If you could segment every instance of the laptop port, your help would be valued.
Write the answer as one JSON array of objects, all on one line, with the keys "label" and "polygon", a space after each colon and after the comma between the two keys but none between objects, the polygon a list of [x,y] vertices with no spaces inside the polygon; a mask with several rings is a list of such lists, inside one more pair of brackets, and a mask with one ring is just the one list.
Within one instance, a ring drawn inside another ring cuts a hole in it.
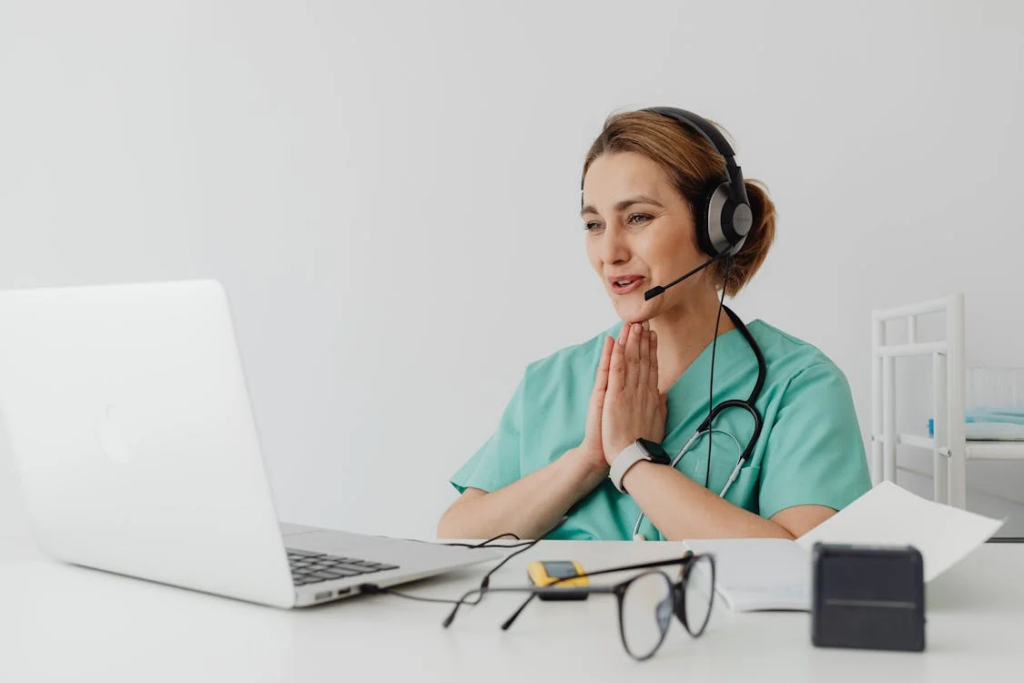
[{"label": "laptop port", "polygon": [[352,592],[353,588],[345,588],[347,589],[342,589],[337,592],[337,596],[341,596],[346,595]]},{"label": "laptop port", "polygon": [[322,600],[331,597],[333,591],[322,591],[324,592],[319,592],[314,595],[314,600]]}]

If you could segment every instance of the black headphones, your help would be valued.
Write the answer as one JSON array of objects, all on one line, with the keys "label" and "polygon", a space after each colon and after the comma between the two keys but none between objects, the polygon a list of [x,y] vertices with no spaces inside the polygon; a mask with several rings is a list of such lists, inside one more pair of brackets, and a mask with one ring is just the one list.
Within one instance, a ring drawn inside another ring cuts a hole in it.
[{"label": "black headphones", "polygon": [[693,113],[673,107],[653,107],[641,110],[670,118],[686,128],[694,130],[707,140],[724,159],[726,166],[726,181],[708,188],[704,196],[696,200],[695,212],[696,232],[699,246],[711,258],[735,254],[741,249],[753,223],[753,215],[744,184],[741,168],[736,164],[731,146],[718,129],[708,121]]}]

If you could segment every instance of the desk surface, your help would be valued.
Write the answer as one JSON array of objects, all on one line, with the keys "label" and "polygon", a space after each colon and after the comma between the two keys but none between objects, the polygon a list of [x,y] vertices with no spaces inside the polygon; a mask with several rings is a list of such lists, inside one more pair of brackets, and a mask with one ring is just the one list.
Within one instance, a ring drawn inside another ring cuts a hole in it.
[{"label": "desk surface", "polygon": [[[1021,680],[1024,675],[1024,545],[986,544],[927,588],[927,653],[919,654],[815,649],[810,643],[808,613],[731,614],[718,600],[705,637],[693,641],[674,620],[665,644],[652,661],[636,663],[625,654],[618,639],[615,599],[597,595],[584,602],[532,604],[508,633],[497,627],[518,603],[519,596],[491,594],[477,607],[464,608],[450,630],[440,627],[448,607],[384,595],[359,597],[306,610],[283,611],[52,562],[39,556],[25,537],[0,537],[0,681],[89,680],[107,683],[149,681],[336,681],[347,680],[530,681],[627,681],[641,675],[645,681],[743,680],[761,683],[809,681],[950,681]],[[545,542],[513,560],[495,576],[494,585],[522,585],[527,559],[578,559],[587,569],[674,556],[680,551],[677,544],[614,542]],[[409,593],[438,597],[456,596],[479,580],[489,564],[408,586]]]}]

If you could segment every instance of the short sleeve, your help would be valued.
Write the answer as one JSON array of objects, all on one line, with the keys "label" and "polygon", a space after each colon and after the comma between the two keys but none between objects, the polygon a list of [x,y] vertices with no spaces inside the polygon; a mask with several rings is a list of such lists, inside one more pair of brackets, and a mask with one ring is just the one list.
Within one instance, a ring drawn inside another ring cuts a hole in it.
[{"label": "short sleeve", "polygon": [[521,478],[520,461],[523,425],[523,405],[526,379],[524,375],[504,411],[496,430],[482,446],[451,478],[451,484],[461,493],[471,487],[490,492],[505,487]]},{"label": "short sleeve", "polygon": [[781,510],[798,505],[815,504],[840,510],[870,489],[871,485],[863,443],[849,385],[843,373],[831,363],[820,363],[800,371],[788,383],[770,433],[765,454],[762,461],[759,510],[762,517],[769,518]]}]

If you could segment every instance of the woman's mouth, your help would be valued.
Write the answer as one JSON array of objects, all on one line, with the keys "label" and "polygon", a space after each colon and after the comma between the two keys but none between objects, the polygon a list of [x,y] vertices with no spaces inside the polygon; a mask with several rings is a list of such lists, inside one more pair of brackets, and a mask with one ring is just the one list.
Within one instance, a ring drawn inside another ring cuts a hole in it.
[{"label": "woman's mouth", "polygon": [[645,280],[644,276],[634,275],[609,278],[609,280],[613,293],[621,295],[627,294],[639,288]]}]

